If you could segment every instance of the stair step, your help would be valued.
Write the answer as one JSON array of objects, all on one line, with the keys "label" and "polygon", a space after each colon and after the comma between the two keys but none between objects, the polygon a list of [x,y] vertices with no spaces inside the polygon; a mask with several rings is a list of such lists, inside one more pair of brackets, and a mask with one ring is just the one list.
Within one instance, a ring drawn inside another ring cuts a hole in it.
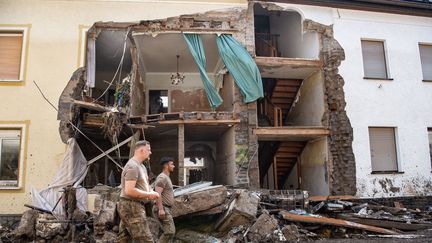
[{"label": "stair step", "polygon": [[301,152],[302,148],[294,147],[281,147],[283,148],[279,148],[278,151],[279,152],[292,152],[297,153]]},{"label": "stair step", "polygon": [[283,86],[276,86],[273,91],[276,92],[293,92],[297,93],[298,89],[297,87]]},{"label": "stair step", "polygon": [[295,162],[292,163],[278,164],[277,165],[278,168],[289,168],[293,166],[294,164],[295,166]]},{"label": "stair step", "polygon": [[276,161],[278,165],[281,164],[279,165],[287,164],[291,164],[296,163],[297,159],[286,159],[288,160],[277,159]]},{"label": "stair step", "polygon": [[274,91],[271,98],[295,98],[297,92],[286,92]]},{"label": "stair step", "polygon": [[272,103],[276,104],[277,103],[286,104],[290,103],[289,104],[293,102],[294,100],[294,98],[274,98],[272,97],[271,99]]},{"label": "stair step", "polygon": [[277,79],[276,82],[277,85],[282,84],[288,84],[301,85],[302,81],[301,79]]},{"label": "stair step", "polygon": [[289,157],[296,158],[299,154],[295,152],[291,152],[279,151],[281,152],[277,152],[276,155],[276,156],[281,157]]}]

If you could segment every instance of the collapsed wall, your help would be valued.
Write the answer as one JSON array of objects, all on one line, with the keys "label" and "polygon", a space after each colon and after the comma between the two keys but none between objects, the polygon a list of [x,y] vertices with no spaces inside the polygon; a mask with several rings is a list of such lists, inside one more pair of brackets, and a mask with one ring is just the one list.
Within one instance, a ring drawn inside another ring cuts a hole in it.
[{"label": "collapsed wall", "polygon": [[[318,33],[320,41],[320,58],[323,64],[325,110],[322,120],[322,125],[330,128],[330,135],[328,139],[328,156],[326,176],[330,188],[330,194],[356,194],[355,160],[352,149],[353,131],[345,110],[345,100],[343,88],[344,83],[343,79],[338,73],[338,67],[341,61],[345,59],[343,50],[334,38],[332,26],[328,26],[308,20],[303,20],[303,30]],[[149,34],[177,31],[187,31],[223,33],[231,33],[253,56],[255,51],[253,2],[250,2],[248,9],[237,8],[191,15],[184,15],[161,20],[142,21],[138,23],[107,23],[97,22],[89,31],[89,37],[90,43],[95,40],[101,28],[114,29],[127,29]],[[240,122],[234,125],[235,155],[235,185],[257,188],[259,187],[258,142],[257,137],[253,133],[253,129],[258,126],[256,102],[244,103],[238,86],[234,86],[233,105],[233,113],[239,118]],[[63,142],[74,135],[74,131],[68,123],[68,120],[78,123],[82,118],[79,114],[79,108],[73,105],[73,100],[82,100],[85,83],[92,83],[90,72],[94,72],[94,68],[87,64],[87,71],[83,68],[76,71],[60,97],[59,106],[60,132]],[[133,42],[133,38],[129,38],[132,43],[131,47],[132,59],[131,76],[130,103],[126,104],[129,117],[142,115],[145,111],[142,106],[146,99],[143,92],[146,88],[144,78],[140,74],[136,47]],[[267,3],[265,8],[287,11],[280,7]],[[87,60],[92,61],[91,54]],[[229,74],[225,77],[231,78]]]},{"label": "collapsed wall", "polygon": [[353,130],[345,109],[346,105],[344,92],[343,88],[344,84],[344,79],[338,72],[338,67],[345,58],[344,50],[333,36],[333,27],[324,25],[310,20],[304,20],[304,30],[315,31],[319,33],[321,45],[320,55],[323,62],[323,69],[325,92],[325,112],[322,119],[322,124],[330,129],[330,133],[328,141],[329,158],[328,165],[329,184],[330,194],[335,195],[356,195],[356,172],[355,159],[352,147],[353,135]]}]

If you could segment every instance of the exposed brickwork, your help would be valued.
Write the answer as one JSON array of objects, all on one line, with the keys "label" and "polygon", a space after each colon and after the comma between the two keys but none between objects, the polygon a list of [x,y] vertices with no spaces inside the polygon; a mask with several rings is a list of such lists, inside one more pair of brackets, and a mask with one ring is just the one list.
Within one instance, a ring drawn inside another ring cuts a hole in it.
[{"label": "exposed brickwork", "polygon": [[256,106],[256,102],[245,104],[241,95],[239,88],[235,85],[234,94],[234,113],[237,115],[241,122],[235,126],[236,161],[237,175],[236,182],[236,186],[243,187],[259,188],[259,176],[258,155],[256,150],[258,149],[258,141],[256,137],[253,133],[253,128],[257,126]]},{"label": "exposed brickwork", "polygon": [[76,118],[77,114],[76,110],[71,110],[74,109],[72,103],[73,99],[79,100],[81,99],[81,95],[85,85],[85,68],[78,68],[73,74],[65,88],[62,93],[59,99],[58,109],[58,114],[57,119],[60,120],[59,131],[62,140],[65,144],[68,139],[72,137],[74,132],[72,128],[68,122],[68,120],[73,120]]},{"label": "exposed brickwork", "polygon": [[351,124],[345,110],[346,105],[344,92],[343,88],[344,84],[344,80],[338,73],[338,68],[340,64],[345,58],[344,51],[340,45],[334,38],[333,31],[333,27],[320,24],[309,20],[304,20],[304,30],[316,31],[320,36],[321,48],[320,57],[323,62],[323,70],[325,93],[325,105],[326,109],[322,119],[322,124],[330,128],[330,135],[328,139],[329,157],[328,167],[330,194],[339,195],[354,195],[356,192],[356,174],[355,159],[352,148],[353,132]]}]

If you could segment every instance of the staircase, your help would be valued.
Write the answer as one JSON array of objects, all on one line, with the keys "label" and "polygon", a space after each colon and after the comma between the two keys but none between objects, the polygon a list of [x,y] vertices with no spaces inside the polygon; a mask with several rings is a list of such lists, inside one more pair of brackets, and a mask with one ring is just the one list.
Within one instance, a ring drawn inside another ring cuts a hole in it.
[{"label": "staircase", "polygon": [[273,158],[274,170],[274,174],[277,175],[277,179],[275,182],[276,190],[282,187],[285,181],[291,172],[294,166],[298,161],[298,159],[302,152],[307,142],[295,141],[288,141],[286,142],[281,142]]},{"label": "staircase", "polygon": [[[265,117],[269,123],[261,122],[260,125],[268,126],[268,125],[277,127],[279,126],[283,126],[286,118],[295,100],[297,94],[302,84],[302,80],[292,79],[273,79],[273,85],[269,88],[270,85],[263,85],[267,88],[266,97],[259,104],[259,112],[260,118]],[[267,80],[263,82],[271,82]]]},{"label": "staircase", "polygon": [[302,80],[290,79],[276,79],[276,83],[270,98],[270,100],[275,106],[280,108],[282,111],[282,115],[284,121],[286,117],[287,116],[290,109],[295,100],[297,94],[301,86]]}]

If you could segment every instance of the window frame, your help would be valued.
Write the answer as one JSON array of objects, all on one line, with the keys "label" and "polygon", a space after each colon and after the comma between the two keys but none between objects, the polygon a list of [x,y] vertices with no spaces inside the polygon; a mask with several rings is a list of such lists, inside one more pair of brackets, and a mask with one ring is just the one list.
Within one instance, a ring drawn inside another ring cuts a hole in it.
[{"label": "window frame", "polygon": [[422,81],[425,82],[432,82],[432,77],[431,79],[427,79],[424,77],[423,64],[421,57],[421,51],[420,46],[430,46],[428,47],[432,48],[432,43],[420,42],[419,41],[418,46],[419,56],[421,69],[422,77]]},{"label": "window frame", "polygon": [[27,54],[30,25],[0,25],[0,35],[3,34],[7,33],[20,32],[22,33],[21,54],[20,61],[19,78],[15,80],[16,79],[0,79],[0,82],[9,83],[21,82],[25,81],[26,73]]},{"label": "window frame", "polygon": [[[372,80],[387,80],[392,81],[393,79],[390,74],[389,60],[388,56],[387,45],[386,40],[382,39],[362,38],[360,40],[360,53],[362,58],[363,74],[363,79]],[[378,42],[382,43],[384,61],[385,73],[385,77],[370,77],[366,75],[366,71],[364,63],[365,63],[364,59],[362,42]]]},{"label": "window frame", "polygon": [[[401,169],[399,147],[397,136],[397,127],[393,126],[368,126],[368,134],[369,140],[368,138],[369,144],[369,153],[371,169],[371,174],[400,174],[404,173]],[[377,171],[379,170],[373,170],[373,166],[372,153],[371,149],[372,149],[370,138],[370,131],[371,127],[372,129],[377,128],[389,128],[393,129],[393,133],[395,148],[394,147],[396,161],[394,161],[394,162],[396,166],[396,170],[383,170]]]},{"label": "window frame", "polygon": [[90,26],[84,25],[79,25],[79,32],[78,47],[78,51],[77,68],[84,67],[85,67],[87,57],[86,52],[87,54],[87,33],[90,28]]},{"label": "window frame", "polygon": [[7,186],[1,179],[0,182],[0,190],[13,190],[22,189],[23,187],[23,177],[25,168],[24,167],[24,163],[26,159],[25,152],[26,154],[27,142],[27,133],[28,129],[29,121],[20,122],[12,123],[5,123],[1,121],[0,122],[0,130],[19,130],[20,132],[20,146],[19,150],[18,173],[18,182],[16,186]]},{"label": "window frame", "polygon": [[151,115],[150,112],[150,91],[167,91],[168,103],[167,113],[170,113],[171,111],[171,91],[172,91],[171,87],[167,88],[169,87],[161,88],[154,87],[152,88],[148,88],[150,89],[146,90],[146,98],[145,96],[146,102],[147,104],[145,110],[146,108],[146,113],[147,115]]}]

